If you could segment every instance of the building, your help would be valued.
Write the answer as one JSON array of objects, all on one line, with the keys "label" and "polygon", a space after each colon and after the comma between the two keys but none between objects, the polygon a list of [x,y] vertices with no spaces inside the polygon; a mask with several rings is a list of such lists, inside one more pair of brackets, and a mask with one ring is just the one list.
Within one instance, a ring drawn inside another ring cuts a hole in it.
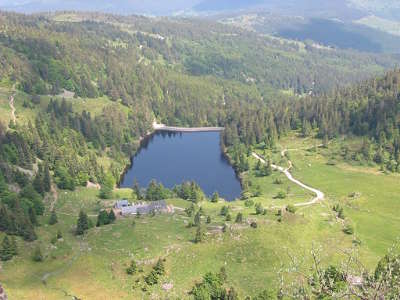
[{"label": "building", "polygon": [[154,201],[150,202],[142,202],[134,204],[130,204],[127,200],[118,200],[114,205],[114,212],[116,215],[125,216],[135,215],[139,214],[140,215],[144,215],[153,213],[173,213],[173,206],[168,206],[165,200]]},{"label": "building", "polygon": [[114,208],[117,209],[122,209],[123,207],[127,207],[131,205],[128,201],[129,200],[119,200],[114,204]]}]

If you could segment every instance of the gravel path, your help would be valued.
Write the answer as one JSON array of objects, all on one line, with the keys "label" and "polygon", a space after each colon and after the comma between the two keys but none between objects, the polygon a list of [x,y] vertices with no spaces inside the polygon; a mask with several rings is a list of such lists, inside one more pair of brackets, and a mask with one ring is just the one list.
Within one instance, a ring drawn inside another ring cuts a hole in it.
[{"label": "gravel path", "polygon": [[[316,195],[313,199],[307,202],[299,203],[295,204],[296,207],[299,207],[312,205],[317,203],[325,199],[325,196],[323,192],[317,189],[311,187],[294,178],[290,172],[289,170],[292,168],[292,163],[289,159],[288,161],[289,167],[285,169],[286,168],[272,164],[271,165],[272,168],[280,171],[280,172],[284,173],[287,178],[294,183],[303,188],[312,192]],[[254,157],[266,165],[266,161],[259,155],[253,151],[252,156]],[[285,156],[287,150],[283,150],[281,153],[282,156]]]}]

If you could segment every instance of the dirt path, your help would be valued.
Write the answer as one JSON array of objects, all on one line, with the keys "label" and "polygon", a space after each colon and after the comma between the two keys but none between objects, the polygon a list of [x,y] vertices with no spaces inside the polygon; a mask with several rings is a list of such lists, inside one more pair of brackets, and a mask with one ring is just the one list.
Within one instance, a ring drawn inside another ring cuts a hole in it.
[{"label": "dirt path", "polygon": [[[284,173],[287,178],[294,183],[303,188],[312,192],[317,196],[313,198],[313,199],[307,202],[299,203],[295,204],[296,207],[299,207],[312,205],[317,203],[325,199],[325,196],[323,192],[314,188],[311,187],[294,178],[290,172],[289,171],[292,167],[292,163],[289,159],[288,161],[289,167],[285,169],[286,168],[272,164],[271,165],[272,168],[280,171],[280,172]],[[266,165],[266,161],[259,155],[253,151],[252,156],[254,157]],[[281,152],[282,157],[283,155],[284,157],[287,151],[286,149]]]},{"label": "dirt path", "polygon": [[14,105],[14,101],[15,91],[14,94],[10,96],[9,104],[11,109],[11,118],[14,124],[16,124],[16,117],[15,112],[16,110]]},{"label": "dirt path", "polygon": [[51,186],[51,194],[53,195],[53,199],[50,205],[50,211],[53,211],[58,199],[58,193],[55,185],[53,183]]}]

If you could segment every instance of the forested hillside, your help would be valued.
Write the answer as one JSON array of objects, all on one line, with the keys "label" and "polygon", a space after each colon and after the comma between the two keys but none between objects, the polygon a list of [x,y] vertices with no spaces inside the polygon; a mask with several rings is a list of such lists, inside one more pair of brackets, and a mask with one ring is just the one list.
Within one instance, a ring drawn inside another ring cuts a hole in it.
[{"label": "forested hillside", "polygon": [[[318,207],[317,213],[311,217],[303,212],[297,216],[295,205],[302,206],[310,195],[272,171],[272,158],[288,166],[287,172],[293,166],[283,145],[305,143],[308,148],[295,150],[321,152],[314,162],[325,171],[328,164],[320,165],[326,152],[345,162],[363,161],[388,173],[400,173],[400,71],[395,67],[400,61],[397,55],[363,53],[358,51],[333,49],[276,37],[201,19],[128,17],[110,15],[67,12],[37,15],[24,15],[0,12],[0,231],[5,237],[1,252],[8,261],[17,255],[15,240],[8,241],[8,235],[17,237],[26,246],[38,238],[50,254],[64,233],[69,244],[54,255],[60,259],[62,253],[71,260],[71,266],[83,255],[91,256],[88,243],[97,243],[97,237],[92,240],[78,239],[75,235],[84,235],[91,227],[91,218],[82,211],[86,208],[99,214],[98,227],[113,223],[116,215],[104,213],[113,205],[100,199],[130,197],[134,200],[157,200],[176,197],[171,204],[181,204],[179,220],[167,216],[159,224],[155,215],[140,222],[140,238],[129,233],[124,241],[147,259],[148,248],[135,242],[157,241],[150,249],[152,256],[173,249],[171,239],[187,251],[199,250],[205,237],[201,223],[202,216],[212,227],[208,234],[231,232],[226,223],[232,221],[231,211],[243,210],[248,218],[245,222],[238,212],[235,229],[244,230],[251,237],[245,241],[240,236],[226,239],[242,244],[245,258],[229,260],[231,264],[246,265],[246,272],[253,272],[253,268],[275,263],[263,257],[249,242],[254,240],[262,248],[266,234],[258,235],[256,230],[275,230],[274,238],[286,238],[285,230],[294,236],[293,227],[299,226],[316,231],[327,246],[326,235],[344,245],[361,243],[356,235],[347,241],[341,234],[353,235],[354,229],[337,206]],[[243,193],[232,209],[219,199],[217,192],[209,202],[195,183],[186,183],[170,191],[154,181],[145,193],[136,184],[133,190],[118,189],[118,196],[112,193],[122,173],[144,137],[153,131],[153,121],[176,126],[225,126],[221,141],[222,148],[241,178]],[[125,220],[107,231],[97,228],[95,234],[108,241],[115,240],[118,253],[131,258],[131,251],[119,246],[121,233],[111,230],[133,230],[137,223]],[[145,279],[144,293],[158,284],[158,277],[165,274],[162,259]],[[100,247],[93,250],[94,255],[105,256],[108,265],[97,268],[114,272],[115,253],[107,247],[107,251]],[[201,293],[207,288],[207,276],[218,282],[218,291],[223,287],[226,275],[207,274],[204,283],[194,284],[192,294]],[[193,286],[194,278],[174,272],[180,296]],[[231,246],[218,240],[214,244],[220,264]],[[57,223],[56,207],[66,208],[60,225],[65,232],[55,234],[53,225]],[[268,251],[278,253],[284,240],[274,240]],[[328,153],[328,145],[339,140],[338,153]],[[307,167],[301,160],[293,172],[307,172]],[[382,249],[373,249],[371,262],[383,253]],[[262,270],[256,275],[258,288],[264,281]],[[334,202],[351,196],[332,193]],[[203,202],[209,215],[193,203],[187,201]],[[320,216],[330,216],[333,210],[335,215],[329,222],[320,221]],[[266,155],[264,167],[253,155]],[[34,258],[35,262],[43,261],[39,246]],[[243,291],[249,292],[249,282],[239,282]],[[121,278],[126,271],[119,269],[118,274],[104,277]],[[195,239],[191,241],[190,228],[197,226]],[[50,214],[49,226],[40,226]],[[141,265],[147,272],[152,260]],[[99,184],[100,191],[85,189]],[[133,259],[129,271],[137,272]],[[237,281],[240,272],[230,272]],[[313,235],[302,236],[308,243]],[[286,206],[279,203],[290,197]],[[54,273],[43,275],[42,282]],[[215,267],[214,261],[206,267]],[[341,284],[346,280],[335,278]],[[255,253],[256,260],[249,259]],[[373,239],[367,236],[366,243]]]}]

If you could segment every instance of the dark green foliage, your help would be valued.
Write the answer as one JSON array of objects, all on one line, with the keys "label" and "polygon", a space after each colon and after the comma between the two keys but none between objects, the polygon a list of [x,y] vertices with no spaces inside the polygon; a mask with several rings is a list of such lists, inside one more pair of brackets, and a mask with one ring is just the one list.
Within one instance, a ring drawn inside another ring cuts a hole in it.
[{"label": "dark green foliage", "polygon": [[223,216],[227,216],[229,212],[229,207],[227,206],[223,206],[220,211],[220,215]]},{"label": "dark green foliage", "polygon": [[255,207],[255,211],[257,215],[260,215],[264,213],[264,209],[262,205],[260,204],[262,203],[257,203]]},{"label": "dark green foliage", "polygon": [[279,191],[278,194],[273,198],[278,199],[285,199],[287,196],[285,192],[283,191]]},{"label": "dark green foliage", "polygon": [[40,246],[39,245],[35,247],[32,257],[32,260],[36,262],[42,262],[44,259]]},{"label": "dark green foliage", "polygon": [[195,207],[193,203],[189,206],[189,207],[185,209],[185,211],[188,217],[191,217],[195,211]]},{"label": "dark green foliage", "polygon": [[57,233],[56,237],[57,235],[57,239],[61,239],[63,237],[62,234],[61,230],[58,230]]},{"label": "dark green foliage", "polygon": [[232,219],[232,217],[230,213],[229,212],[226,216],[226,219],[224,219],[228,222],[230,222]]},{"label": "dark green foliage", "polygon": [[297,210],[295,206],[290,204],[286,206],[286,211],[290,213],[295,214],[296,210]]},{"label": "dark green foliage", "polygon": [[111,199],[112,197],[112,193],[114,186],[114,178],[109,174],[108,173],[105,177],[104,182],[102,183],[99,196],[103,199]]},{"label": "dark green foliage", "polygon": [[54,225],[58,223],[58,220],[57,215],[55,211],[56,210],[52,210],[49,221],[49,225]]},{"label": "dark green foliage", "polygon": [[159,279],[158,276],[157,272],[153,269],[145,278],[145,282],[149,285],[151,286],[157,284]]},{"label": "dark green foliage", "polygon": [[3,240],[1,245],[0,252],[0,260],[2,261],[6,261],[11,260],[14,255],[15,255],[14,252],[12,243],[7,235],[6,235]]},{"label": "dark green foliage", "polygon": [[101,210],[99,214],[97,220],[96,226],[99,227],[104,225],[108,225],[110,222],[109,215],[106,210]]},{"label": "dark green foliage", "polygon": [[219,201],[219,196],[218,192],[214,192],[211,199],[211,202],[216,203]]},{"label": "dark green foliage", "polygon": [[207,216],[206,223],[209,224],[211,223],[211,216]]},{"label": "dark green foliage", "polygon": [[239,212],[236,216],[235,222],[238,223],[242,223],[243,221],[243,214]]},{"label": "dark green foliage", "polygon": [[346,224],[343,230],[344,233],[348,235],[350,235],[354,234],[354,227],[350,224]]},{"label": "dark green foliage", "polygon": [[192,289],[190,293],[194,299],[198,300],[209,299],[226,299],[227,295],[226,289],[224,287],[224,282],[218,274],[208,273],[203,277],[203,281],[201,283],[197,283]]},{"label": "dark green foliage", "polygon": [[[77,222],[76,234],[79,235],[83,235],[89,228],[89,222],[88,217],[86,213],[82,211],[80,211],[79,216]],[[108,218],[108,215],[107,216]]]},{"label": "dark green foliage", "polygon": [[344,210],[342,206],[338,204],[337,204],[335,205],[334,205],[333,209],[337,214],[337,215],[339,218],[344,220],[345,219]]},{"label": "dark green foliage", "polygon": [[205,235],[203,228],[200,226],[198,226],[196,232],[194,240],[194,243],[200,243],[204,241]]},{"label": "dark green foliage", "polygon": [[200,226],[201,224],[201,217],[200,212],[197,212],[194,218],[194,225],[196,226]]},{"label": "dark green foliage", "polygon": [[115,213],[114,213],[113,209],[111,209],[108,215],[108,218],[110,223],[114,223],[116,219]]},{"label": "dark green foliage", "polygon": [[156,181],[152,180],[146,190],[146,194],[145,196],[146,200],[150,201],[154,201],[163,200],[169,198],[170,198],[171,192],[167,189],[160,183],[158,184]]},{"label": "dark green foliage", "polygon": [[257,222],[253,221],[254,222],[251,222],[250,226],[255,229],[256,228],[258,227]]},{"label": "dark green foliage", "polygon": [[126,273],[129,275],[132,275],[136,273],[137,271],[137,266],[136,261],[132,260],[129,267],[126,269]]},{"label": "dark green foliage", "polygon": [[163,276],[165,274],[165,270],[164,261],[165,260],[159,259],[153,269],[154,269],[159,276]]},{"label": "dark green foliage", "polygon": [[196,182],[184,182],[183,184],[175,186],[174,191],[178,197],[182,198],[182,199],[191,201],[197,203],[203,201],[205,198],[204,192],[203,192]]}]

